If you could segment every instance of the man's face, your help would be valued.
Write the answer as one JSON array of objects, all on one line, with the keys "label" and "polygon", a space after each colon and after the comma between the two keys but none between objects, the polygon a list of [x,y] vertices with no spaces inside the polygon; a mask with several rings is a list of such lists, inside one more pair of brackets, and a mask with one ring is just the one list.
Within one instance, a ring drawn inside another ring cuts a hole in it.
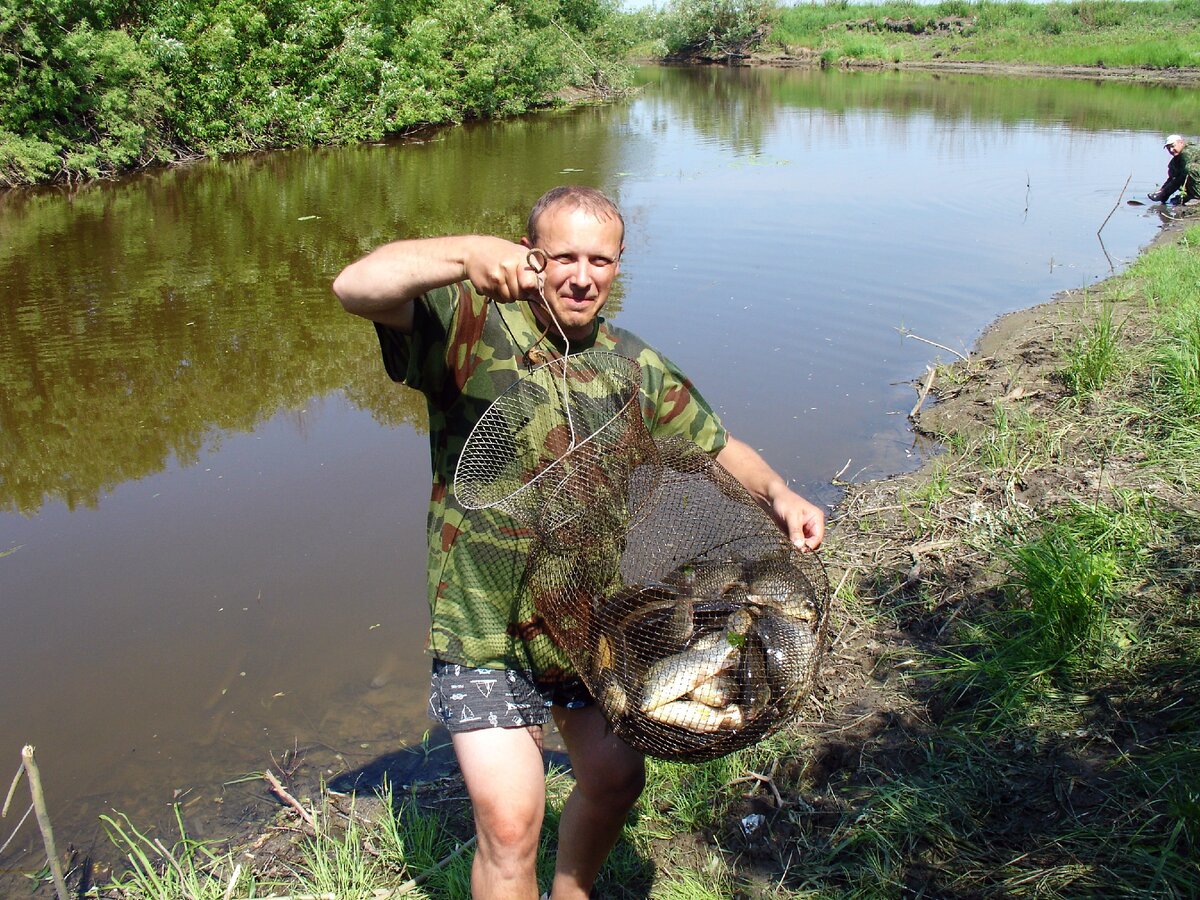
[{"label": "man's face", "polygon": [[[599,220],[586,210],[558,204],[543,213],[537,224],[538,246],[547,256],[544,295],[568,339],[581,339],[590,335],[593,324],[607,300],[613,282],[619,271],[619,261],[622,250],[622,225],[617,219]],[[541,305],[535,302],[532,306],[539,320],[554,329]],[[527,237],[522,243],[530,244]]]},{"label": "man's face", "polygon": [[1185,141],[1177,141],[1167,145],[1168,152],[1173,156],[1178,155],[1183,149],[1185,145]]}]

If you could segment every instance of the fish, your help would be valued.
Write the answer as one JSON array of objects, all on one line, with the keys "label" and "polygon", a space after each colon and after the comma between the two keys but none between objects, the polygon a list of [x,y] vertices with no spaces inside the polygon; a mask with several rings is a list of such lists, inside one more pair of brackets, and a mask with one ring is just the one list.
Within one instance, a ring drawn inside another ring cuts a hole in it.
[{"label": "fish", "polygon": [[743,723],[743,718],[740,708],[735,704],[731,704],[721,709],[716,709],[699,702],[690,700],[673,700],[646,712],[647,717],[664,724],[675,726],[697,733],[710,733],[738,729]]},{"label": "fish", "polygon": [[745,711],[745,716],[748,721],[755,719],[769,704],[771,696],[771,686],[767,679],[765,652],[760,638],[756,634],[750,636],[743,647],[739,667],[739,676],[743,690],[742,705]]},{"label": "fish", "polygon": [[707,706],[720,709],[729,705],[735,699],[735,687],[734,680],[727,674],[717,674],[696,686],[688,696],[689,699],[702,703]]},{"label": "fish", "polygon": [[808,581],[785,559],[768,559],[755,564],[751,569],[747,593],[747,601],[766,608],[774,608],[793,618],[806,622],[815,622],[819,616],[817,608],[801,589]]},{"label": "fish", "polygon": [[740,610],[730,616],[726,629],[702,635],[690,649],[660,659],[650,666],[643,681],[643,695],[640,707],[643,712],[648,712],[688,694],[699,685],[733,665],[740,647],[753,621],[748,612]]},{"label": "fish", "polygon": [[605,678],[601,686],[599,697],[602,708],[608,716],[620,718],[624,716],[629,708],[628,698],[624,689],[616,678],[609,673],[609,677]]},{"label": "fish", "polygon": [[811,674],[817,648],[817,638],[813,632],[784,616],[771,612],[765,612],[754,619],[752,630],[762,645],[767,680],[773,690],[780,694],[788,693],[803,685]]},{"label": "fish", "polygon": [[721,563],[689,563],[679,568],[668,578],[669,582],[677,586],[688,595],[697,598],[721,598],[736,593],[745,593],[746,587],[742,566],[739,562],[725,562]]}]

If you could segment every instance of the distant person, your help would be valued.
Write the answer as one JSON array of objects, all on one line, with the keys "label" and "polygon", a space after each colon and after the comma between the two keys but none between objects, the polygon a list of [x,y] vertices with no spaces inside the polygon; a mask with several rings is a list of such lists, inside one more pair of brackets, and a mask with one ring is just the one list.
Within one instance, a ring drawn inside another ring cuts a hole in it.
[{"label": "distant person", "polygon": [[1177,191],[1180,197],[1170,201],[1176,204],[1185,203],[1200,196],[1200,155],[1194,150],[1188,150],[1185,138],[1177,133],[1167,137],[1164,147],[1171,155],[1167,173],[1167,179],[1158,190],[1148,195],[1149,199],[1158,203],[1167,202]]}]

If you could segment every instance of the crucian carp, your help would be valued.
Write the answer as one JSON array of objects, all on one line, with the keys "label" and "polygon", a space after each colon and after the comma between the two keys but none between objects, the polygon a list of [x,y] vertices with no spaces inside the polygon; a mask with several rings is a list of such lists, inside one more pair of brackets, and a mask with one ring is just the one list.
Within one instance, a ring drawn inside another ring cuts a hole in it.
[{"label": "crucian carp", "polygon": [[685,696],[698,686],[735,665],[738,652],[752,623],[750,615],[743,610],[730,617],[729,626],[723,631],[710,633],[701,637],[692,648],[664,658],[654,663],[646,673],[641,710],[649,713],[668,703]]}]

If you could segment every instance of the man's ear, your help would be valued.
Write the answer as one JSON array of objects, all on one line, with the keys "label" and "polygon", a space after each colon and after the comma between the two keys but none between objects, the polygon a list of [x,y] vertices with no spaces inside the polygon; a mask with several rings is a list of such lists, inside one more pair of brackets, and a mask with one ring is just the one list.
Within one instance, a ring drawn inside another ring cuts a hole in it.
[{"label": "man's ear", "polygon": [[532,244],[528,236],[521,236],[519,243],[524,247],[532,249]]}]

